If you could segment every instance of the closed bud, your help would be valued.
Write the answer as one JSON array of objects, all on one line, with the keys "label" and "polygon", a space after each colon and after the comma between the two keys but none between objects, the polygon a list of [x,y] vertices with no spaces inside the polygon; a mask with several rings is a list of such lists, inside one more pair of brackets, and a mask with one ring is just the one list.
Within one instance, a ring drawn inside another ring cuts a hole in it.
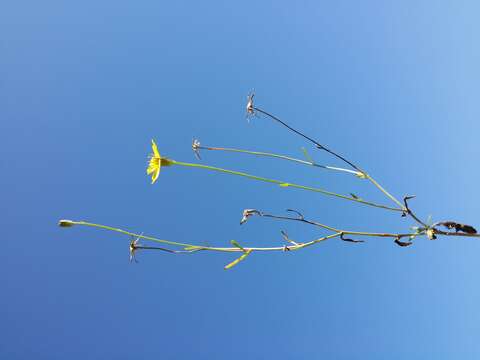
[{"label": "closed bud", "polygon": [[58,225],[61,227],[71,227],[75,225],[74,221],[68,220],[63,219],[59,221]]}]

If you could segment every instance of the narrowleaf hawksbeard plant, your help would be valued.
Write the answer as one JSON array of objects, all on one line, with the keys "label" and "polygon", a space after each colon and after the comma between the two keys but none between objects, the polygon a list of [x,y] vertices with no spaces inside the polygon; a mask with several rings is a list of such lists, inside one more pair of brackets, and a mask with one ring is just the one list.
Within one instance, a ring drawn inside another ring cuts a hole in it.
[{"label": "narrowleaf hawksbeard plant", "polygon": [[[205,251],[241,253],[233,261],[225,265],[224,269],[230,269],[244,260],[253,253],[259,252],[278,251],[290,252],[303,249],[330,239],[336,239],[352,243],[363,243],[365,238],[374,237],[391,239],[393,243],[401,247],[411,246],[414,240],[421,237],[434,240],[440,236],[453,237],[480,237],[473,226],[450,220],[436,222],[424,221],[416,215],[410,206],[410,202],[415,196],[404,196],[401,201],[389,192],[367,172],[354,163],[298,130],[292,127],[277,117],[255,106],[253,93],[247,97],[246,113],[248,119],[255,116],[268,118],[279,124],[294,134],[303,138],[317,150],[324,151],[346,164],[345,168],[315,163],[304,148],[305,160],[281,154],[232,148],[204,146],[195,138],[192,143],[192,149],[197,159],[201,160],[200,151],[218,151],[260,157],[268,157],[299,164],[342,173],[368,182],[385,196],[387,203],[378,203],[366,200],[352,193],[341,194],[323,189],[255,175],[230,169],[221,168],[198,163],[183,162],[162,157],[154,140],[151,143],[152,150],[146,171],[153,184],[158,180],[162,167],[181,166],[205,170],[243,177],[251,180],[269,183],[284,188],[291,188],[318,193],[364,206],[374,207],[380,210],[396,213],[401,217],[410,218],[416,224],[403,233],[379,232],[370,232],[348,229],[342,229],[306,218],[303,214],[296,210],[288,209],[286,215],[272,214],[256,209],[245,209],[240,220],[242,226],[251,216],[262,217],[285,221],[301,222],[318,228],[322,233],[321,237],[305,242],[295,242],[282,230],[283,245],[271,247],[244,247],[234,240],[230,241],[231,246],[223,247],[206,246],[165,240],[105,225],[82,221],[60,220],[59,227],[70,227],[79,225],[112,231],[129,237],[130,261],[137,262],[136,255],[137,251],[157,251],[173,254],[189,254]],[[163,247],[142,245],[139,240],[153,244],[162,244]]]}]

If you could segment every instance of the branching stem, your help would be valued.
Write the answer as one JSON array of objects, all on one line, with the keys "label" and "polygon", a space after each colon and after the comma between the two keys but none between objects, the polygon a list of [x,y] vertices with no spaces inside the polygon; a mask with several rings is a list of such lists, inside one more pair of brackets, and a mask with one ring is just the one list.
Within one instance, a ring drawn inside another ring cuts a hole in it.
[{"label": "branching stem", "polygon": [[286,182],[278,180],[257,176],[242,172],[206,165],[194,163],[187,163],[169,159],[172,165],[173,164],[189,167],[199,168],[213,171],[225,173],[233,175],[245,177],[254,180],[276,184],[285,187],[291,187],[305,190],[314,192],[321,193],[328,196],[332,196],[346,200],[355,202],[370,206],[384,209],[388,210],[393,211],[403,212],[403,209],[395,208],[355,198],[325,190],[317,188],[296,184]]},{"label": "branching stem", "polygon": [[411,211],[407,211],[407,207],[403,204],[391,194],[384,188],[366,172],[349,160],[337,153],[327,148],[312,138],[293,128],[289,125],[277,117],[257,107],[253,107],[253,110],[263,114],[269,117],[275,121],[281,124],[288,129],[293,132],[301,136],[314,144],[318,149],[323,150],[331,154],[344,162],[349,165],[362,175],[367,179],[385,195],[397,205],[402,212],[407,213],[416,221],[423,224]]}]

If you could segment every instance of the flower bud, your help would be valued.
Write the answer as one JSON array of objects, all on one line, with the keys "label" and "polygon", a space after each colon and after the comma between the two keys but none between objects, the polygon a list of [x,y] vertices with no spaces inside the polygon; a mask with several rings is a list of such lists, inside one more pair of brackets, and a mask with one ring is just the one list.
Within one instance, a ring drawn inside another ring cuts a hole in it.
[{"label": "flower bud", "polygon": [[71,220],[67,220],[63,219],[59,221],[58,225],[61,227],[71,227],[75,225],[75,223]]}]

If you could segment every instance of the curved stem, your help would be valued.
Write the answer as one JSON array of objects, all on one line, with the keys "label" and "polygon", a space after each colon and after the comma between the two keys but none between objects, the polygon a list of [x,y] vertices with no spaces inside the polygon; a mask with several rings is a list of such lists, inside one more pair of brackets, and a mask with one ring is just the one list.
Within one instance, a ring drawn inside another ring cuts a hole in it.
[{"label": "curved stem", "polygon": [[[326,236],[304,243],[300,243],[295,245],[274,247],[214,247],[197,245],[170,241],[135,233],[118,228],[105,225],[81,221],[70,221],[70,226],[77,225],[98,228],[131,236],[142,239],[159,243],[186,248],[197,251],[202,250],[206,251],[227,252],[265,251],[294,251],[317,243],[322,241],[340,236],[342,232],[339,232]],[[138,249],[149,249],[150,247],[137,246]]]},{"label": "curved stem", "polygon": [[339,194],[325,190],[317,188],[295,184],[273,179],[266,178],[245,173],[237,171],[220,168],[207,165],[192,163],[187,163],[169,159],[172,165],[173,164],[190,167],[200,168],[218,172],[221,172],[244,177],[254,180],[272,183],[285,187],[290,187],[321,193],[328,196],[332,196],[359,203],[370,206],[384,209],[394,211],[404,211],[401,209],[394,208],[384,205],[378,204],[371,202]]}]

